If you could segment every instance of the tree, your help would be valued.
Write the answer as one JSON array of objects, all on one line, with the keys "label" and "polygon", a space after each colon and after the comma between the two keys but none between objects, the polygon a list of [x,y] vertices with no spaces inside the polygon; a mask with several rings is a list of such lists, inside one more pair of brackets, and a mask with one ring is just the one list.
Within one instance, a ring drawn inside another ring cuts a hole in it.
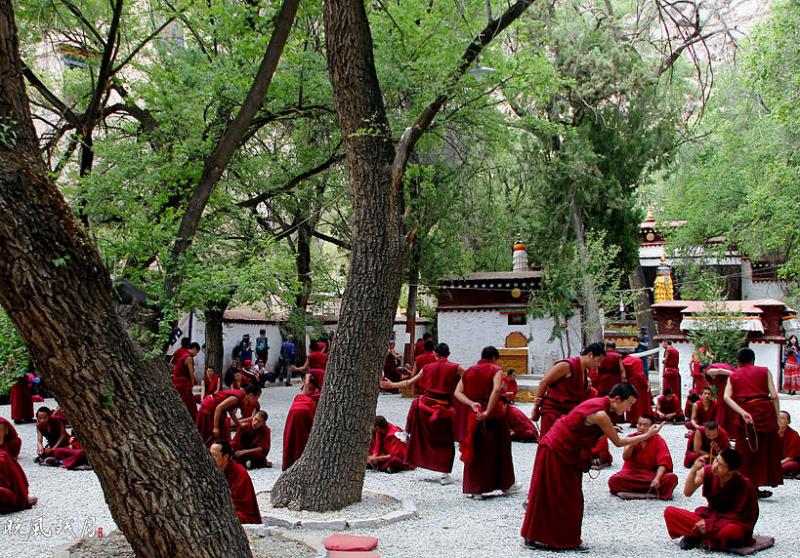
[{"label": "tree", "polygon": [[6,309],[33,358],[72,423],[94,465],[113,516],[138,555],[157,557],[194,557],[251,556],[248,541],[236,517],[225,480],[208,453],[170,383],[164,367],[145,360],[116,315],[111,295],[111,281],[90,238],[75,220],[56,186],[50,181],[40,155],[24,85],[13,11],[10,0],[1,0],[0,9],[0,117],[5,126],[0,142],[0,303]]}]

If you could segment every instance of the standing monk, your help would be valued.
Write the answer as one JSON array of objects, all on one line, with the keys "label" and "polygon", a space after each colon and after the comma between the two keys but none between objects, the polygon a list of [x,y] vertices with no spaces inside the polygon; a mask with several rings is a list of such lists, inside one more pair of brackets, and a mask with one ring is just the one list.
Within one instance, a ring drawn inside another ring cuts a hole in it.
[{"label": "standing monk", "polygon": [[172,382],[193,420],[196,420],[197,413],[197,409],[192,390],[195,378],[194,363],[194,358],[199,353],[201,348],[199,343],[193,342],[188,346],[186,351],[179,354],[180,349],[173,355]]},{"label": "standing monk", "polygon": [[217,440],[210,446],[210,452],[217,465],[223,472],[230,489],[234,507],[240,522],[244,524],[261,524],[262,520],[253,484],[246,469],[232,458],[233,452],[228,440]]},{"label": "standing monk", "polygon": [[607,395],[613,386],[621,382],[626,382],[626,370],[622,362],[622,355],[616,351],[616,344],[613,342],[606,342],[606,355],[601,361],[598,367],[598,379],[596,387],[599,396],[603,396]]},{"label": "standing monk", "polygon": [[715,419],[718,424],[733,436],[735,436],[738,421],[738,417],[728,405],[724,401],[724,396],[730,375],[734,372],[734,367],[726,363],[717,362],[709,365],[703,365],[702,369],[708,379],[710,386],[714,388],[715,392],[715,398],[717,402],[717,413]]},{"label": "standing monk", "polygon": [[605,354],[605,349],[601,343],[593,343],[586,347],[579,356],[557,361],[538,384],[534,401],[534,407],[531,418],[535,423],[541,415],[540,435],[544,436],[550,428],[561,416],[565,415],[588,397],[587,369],[597,369]]},{"label": "standing monk", "polygon": [[251,420],[243,422],[241,426],[237,431],[232,444],[234,460],[249,469],[262,468],[272,468],[272,463],[267,459],[271,448],[271,430],[266,424],[268,417],[267,412],[258,410],[253,416]]},{"label": "standing monk", "polygon": [[17,380],[15,384],[11,387],[9,392],[12,418],[15,424],[22,424],[34,422],[33,404],[32,393],[27,373],[23,373]]},{"label": "standing monk", "polygon": [[506,405],[499,399],[504,385],[505,373],[496,363],[500,356],[499,352],[494,346],[487,346],[482,351],[480,361],[464,372],[455,390],[455,397],[465,405],[471,409],[466,437],[460,446],[461,458],[464,462],[463,491],[469,498],[482,499],[483,494],[500,489],[506,495],[518,491],[520,486],[515,484],[514,467],[512,456],[510,433],[506,417]]},{"label": "standing monk", "polygon": [[443,473],[440,483],[445,486],[454,482],[450,475],[453,465],[455,454],[453,421],[455,414],[452,404],[455,391],[465,370],[457,363],[449,361],[450,350],[447,344],[441,343],[435,348],[436,360],[422,367],[420,371],[410,379],[399,382],[383,382],[381,387],[394,389],[414,385],[424,385],[424,392],[412,402],[407,416],[406,431],[409,435],[406,463],[415,466]]},{"label": "standing monk", "polygon": [[671,390],[677,397],[679,404],[681,399],[681,379],[679,369],[679,351],[672,346],[673,344],[672,340],[665,340],[661,343],[664,350],[663,372],[662,379],[662,390],[666,393],[667,389]]},{"label": "standing monk", "polygon": [[[425,366],[436,361],[437,356],[434,350],[434,343],[430,338],[430,334],[425,334],[429,336],[424,342],[422,352],[414,358],[414,365],[409,369],[409,365],[405,365],[411,377],[415,377]],[[415,385],[414,392],[415,395],[423,395],[425,392],[425,384],[418,381]]]},{"label": "standing monk", "polygon": [[0,416],[0,451],[7,451],[13,458],[17,459],[19,455],[21,447],[21,440],[13,425],[6,419]]},{"label": "standing monk", "polygon": [[290,372],[306,372],[304,379],[304,383],[308,383],[308,377],[313,375],[315,384],[318,385],[321,391],[328,361],[328,354],[322,350],[325,346],[319,341],[311,341],[309,346],[310,350],[303,365],[299,367],[290,366]]},{"label": "standing monk", "polygon": [[[627,446],[623,453],[623,469],[609,478],[608,485],[611,493],[616,494],[621,492],[652,493],[662,500],[671,500],[674,490],[678,483],[678,478],[673,472],[673,462],[666,442],[659,434],[637,444]],[[650,414],[639,417],[637,425],[637,433],[628,436],[645,435],[655,423],[654,417]]]},{"label": "standing monk", "polygon": [[258,400],[261,395],[261,389],[254,385],[249,385],[243,390],[237,389],[223,390],[206,397],[203,401],[197,414],[196,423],[199,432],[205,444],[209,444],[216,439],[230,440],[230,422],[225,416],[226,412],[239,429],[241,424],[235,413],[236,409]]},{"label": "standing monk", "polygon": [[700,394],[702,389],[708,385],[708,381],[703,371],[704,360],[707,360],[711,358],[705,347],[700,347],[692,356],[690,363],[690,368],[692,380],[692,392]]},{"label": "standing monk", "polygon": [[588,472],[592,463],[592,448],[604,434],[618,448],[637,444],[653,437],[660,431],[660,425],[654,425],[644,434],[621,439],[610,418],[610,413],[621,415],[630,409],[636,399],[636,390],[629,384],[617,384],[607,396],[590,399],[578,405],[568,414],[559,419],[540,440],[535,459],[529,494],[529,501],[521,531],[526,547],[553,550],[587,550],[582,544],[581,531],[584,507],[584,499],[581,485],[583,472]]},{"label": "standing monk", "polygon": [[6,451],[0,449],[0,514],[7,514],[29,509],[37,503],[37,498],[29,496],[28,489],[28,481],[22,468],[14,457]]},{"label": "standing monk", "polygon": [[400,428],[387,421],[385,417],[378,415],[375,419],[372,430],[373,434],[366,467],[389,473],[394,473],[414,469],[414,466],[406,463],[407,445],[397,436],[402,432]]},{"label": "standing monk", "polygon": [[283,438],[282,470],[286,470],[301,457],[308,440],[313,424],[320,395],[319,387],[314,376],[308,376],[304,384],[302,392],[295,397],[288,412],[284,429]]},{"label": "standing monk", "polygon": [[781,464],[781,441],[778,434],[780,406],[773,380],[768,368],[754,365],[755,357],[753,350],[749,348],[742,348],[736,353],[739,366],[730,377],[724,396],[725,403],[735,412],[739,414],[742,420],[736,435],[737,447],[742,459],[741,473],[748,478],[758,490],[758,497],[765,498],[771,496],[771,491],[759,489],[764,486],[777,486],[783,484],[783,478]]},{"label": "standing monk", "polygon": [[795,478],[800,472],[800,435],[793,429],[789,426],[791,422],[791,418],[788,412],[781,411],[779,418],[779,434],[782,444],[782,459],[781,463],[784,477]]},{"label": "standing monk", "polygon": [[637,428],[639,417],[652,414],[652,396],[650,389],[649,380],[644,369],[642,359],[630,354],[623,358],[622,363],[626,370],[626,376],[629,382],[636,390],[638,395],[635,403],[626,415],[626,420],[630,423],[631,427]]}]

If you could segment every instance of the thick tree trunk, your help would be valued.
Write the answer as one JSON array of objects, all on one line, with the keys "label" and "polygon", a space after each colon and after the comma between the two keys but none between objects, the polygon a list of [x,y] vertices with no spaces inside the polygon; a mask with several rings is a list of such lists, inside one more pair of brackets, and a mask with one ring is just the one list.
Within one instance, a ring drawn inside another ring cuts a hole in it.
[{"label": "thick tree trunk", "polygon": [[[583,330],[584,344],[587,345],[591,343],[603,341],[603,334],[596,285],[592,276],[585,272],[581,279],[581,284],[583,317]],[[585,242],[585,228],[582,215],[573,196],[571,210],[579,257],[581,262],[588,262],[588,255]]]},{"label": "thick tree trunk", "polygon": [[228,305],[227,300],[226,302],[212,306],[204,310],[206,357],[206,366],[214,369],[218,374],[222,374],[223,370],[224,354],[223,331],[223,323],[224,313]]},{"label": "thick tree trunk", "polygon": [[161,365],[146,362],[115,314],[110,278],[85,231],[78,225],[56,186],[49,181],[38,147],[23,84],[11,1],[0,0],[0,117],[16,133],[0,135],[0,303],[10,315],[36,364],[76,429],[99,478],[114,519],[125,534],[137,555],[157,558],[251,556],[247,539],[236,517],[224,477],[211,458]]},{"label": "thick tree trunk", "polygon": [[404,363],[413,362],[414,350],[416,339],[416,321],[418,292],[419,270],[419,251],[416,245],[412,248],[409,260],[408,281],[408,293],[407,316],[406,332],[408,336],[407,341],[404,346]]},{"label": "thick tree trunk", "polygon": [[655,321],[651,312],[649,295],[646,289],[647,287],[643,268],[638,264],[629,275],[629,281],[630,287],[633,291],[638,293],[634,301],[635,306],[637,323],[640,328],[645,328],[651,341],[651,349],[655,346],[652,340],[656,333],[656,328]]}]

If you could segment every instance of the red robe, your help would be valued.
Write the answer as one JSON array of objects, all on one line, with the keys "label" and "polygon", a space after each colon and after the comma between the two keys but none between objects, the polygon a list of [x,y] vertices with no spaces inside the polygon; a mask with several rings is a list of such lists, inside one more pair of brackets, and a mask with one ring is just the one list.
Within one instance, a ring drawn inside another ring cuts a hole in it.
[{"label": "red robe", "polygon": [[[514,485],[515,479],[511,447],[510,431],[506,417],[506,405],[498,400],[490,416],[479,423],[475,419],[474,412],[469,417],[469,429],[464,441],[460,446],[461,458],[464,462],[463,489],[464,494],[481,494],[498,490],[505,491]],[[462,378],[464,393],[471,400],[478,403],[485,409],[493,389],[493,380],[500,367],[486,360],[481,360],[466,371]]]},{"label": "red robe", "polygon": [[782,464],[783,474],[786,476],[796,476],[800,471],[800,435],[794,430],[789,425],[781,438],[782,448],[782,459],[788,459],[790,460]]},{"label": "red robe", "polygon": [[426,385],[425,394],[415,398],[411,405],[407,416],[406,431],[409,435],[406,463],[410,465],[444,473],[451,473],[455,455],[453,419],[456,415],[451,403],[460,378],[458,371],[459,364],[440,357],[436,361],[425,366],[421,380]]},{"label": "red robe", "polygon": [[607,436],[601,436],[595,445],[592,449],[592,458],[598,460],[600,466],[611,465],[613,462],[613,457],[609,449],[608,440]]},{"label": "red robe", "polygon": [[693,382],[692,391],[698,394],[702,393],[703,388],[710,385],[701,369],[702,365],[701,361],[695,360],[693,356],[690,362],[691,375]]},{"label": "red robe", "polygon": [[[625,460],[621,471],[611,476],[608,482],[610,493],[615,494],[621,492],[651,493],[657,494],[660,499],[667,500],[671,499],[678,482],[678,478],[673,472],[673,464],[669,450],[665,441],[659,434],[642,443],[636,444],[633,449],[630,458]],[[658,469],[661,465],[667,470],[661,478],[659,489],[651,488],[651,482],[655,479]],[[635,436],[639,433],[631,433],[629,437]]]},{"label": "red robe", "polygon": [[540,409],[540,433],[543,437],[553,424],[562,416],[567,414],[579,404],[587,398],[588,388],[587,375],[581,364],[580,357],[573,357],[557,362],[567,362],[570,367],[570,375],[562,377],[548,387],[542,401]]},{"label": "red robe", "polygon": [[[436,361],[438,357],[433,351],[424,351],[414,359],[415,365],[417,372],[421,371],[425,366]],[[425,393],[426,383],[426,379],[424,376],[415,384],[414,391],[414,395],[421,395]]]},{"label": "red robe", "polygon": [[673,413],[678,413],[672,420],[675,421],[683,421],[683,413],[680,407],[680,401],[675,395],[669,400],[667,400],[666,396],[662,395],[658,397],[656,407],[656,414],[660,414],[665,415]]},{"label": "red robe", "polygon": [[65,424],[66,422],[63,418],[55,413],[52,413],[46,424],[37,423],[37,431],[41,433],[44,439],[45,446],[54,449],[57,447],[64,447],[68,445],[68,436],[65,436],[60,445],[55,445],[57,444],[62,432],[62,427],[66,428]]},{"label": "red robe", "polygon": [[600,411],[610,412],[610,400],[606,397],[586,400],[556,422],[548,432],[541,436],[535,459],[529,494],[529,502],[521,530],[521,534],[526,541],[533,541],[556,548],[575,548],[581,544],[581,529],[584,507],[584,498],[582,490],[582,473],[589,470],[592,462],[592,449],[604,433],[597,425],[585,423],[587,417]]},{"label": "red robe", "polygon": [[[196,424],[201,437],[208,446],[214,441],[214,416],[218,406],[229,397],[236,397],[239,401],[240,408],[245,395],[244,390],[232,389],[227,390],[222,390],[214,394],[207,395],[201,405],[196,417]],[[226,440],[230,440],[230,424],[228,419],[224,416],[220,416],[219,433],[219,437]]]},{"label": "red robe", "polygon": [[242,465],[231,459],[224,471],[225,476],[229,486],[237,516],[241,523],[250,524],[261,524],[262,520],[254,488],[248,472]]},{"label": "red robe", "polygon": [[311,431],[318,402],[320,396],[320,392],[306,394],[302,393],[295,397],[287,415],[284,431],[283,442],[282,470],[286,470],[301,457]]},{"label": "red robe", "polygon": [[[695,422],[701,426],[710,421],[716,421],[718,403],[714,401],[710,401],[709,407],[706,411],[701,399],[692,405],[691,409],[696,409],[695,418]],[[691,419],[692,413],[690,412],[686,417],[687,421]]]},{"label": "red robe", "polygon": [[251,463],[251,468],[259,468],[266,467],[267,463],[267,458],[271,448],[271,430],[266,424],[262,427],[258,429],[254,429],[251,423],[244,424],[238,429],[231,445],[234,451],[259,449],[258,453],[251,453],[245,456],[239,458],[235,458],[240,464],[244,464],[249,460]]},{"label": "red robe", "polygon": [[510,405],[507,410],[507,417],[509,428],[511,432],[511,440],[519,442],[538,442],[539,434],[537,427],[527,415],[517,407]]},{"label": "red robe", "polygon": [[387,432],[384,434],[374,432],[370,446],[369,455],[391,455],[390,459],[379,463],[378,469],[385,472],[389,471],[394,472],[414,469],[414,466],[406,463],[407,446],[395,435],[402,430],[389,422]]},{"label": "red robe", "polygon": [[515,378],[511,378],[507,376],[504,380],[504,386],[502,395],[508,403],[514,403],[516,396],[518,392],[518,384]]},{"label": "red robe", "polygon": [[28,481],[22,468],[14,457],[6,451],[0,449],[0,514],[6,514],[20,511],[31,508],[28,499]]},{"label": "red robe", "polygon": [[205,374],[203,378],[204,388],[204,392],[207,396],[212,394],[216,391],[219,386],[220,378],[218,374],[214,373],[210,378]]},{"label": "red robe", "polygon": [[596,387],[599,396],[606,396],[614,386],[622,381],[621,378],[620,363],[623,357],[618,352],[609,350],[601,362],[598,368],[598,377]]},{"label": "red robe", "polygon": [[197,409],[192,390],[194,379],[187,367],[187,361],[193,358],[189,352],[178,354],[177,350],[173,356],[172,379],[173,384],[180,397],[190,414],[193,420],[196,420]]},{"label": "red robe", "polygon": [[[685,468],[690,468],[696,460],[701,454],[694,451],[694,439],[695,433],[687,442],[687,448],[685,453],[684,464]],[[716,456],[721,451],[730,447],[730,441],[728,433],[720,427],[718,430],[718,436],[716,442],[719,449],[714,455]],[[704,434],[705,427],[694,432],[700,432],[701,438],[701,451],[707,454],[711,454],[711,443]]]},{"label": "red robe", "polygon": [[652,397],[650,392],[649,381],[645,374],[643,366],[642,360],[631,355],[627,355],[622,361],[625,368],[628,381],[637,391],[637,401],[626,415],[626,419],[631,425],[635,427],[640,416],[644,414],[650,414],[652,411]]},{"label": "red robe", "polygon": [[768,382],[769,370],[765,367],[746,365],[736,369],[729,379],[732,385],[732,398],[747,412],[752,416],[756,433],[755,440],[746,440],[743,421],[740,421],[739,429],[736,433],[737,449],[742,456],[741,473],[750,479],[756,487],[767,486],[777,486],[783,484],[781,461],[782,444],[777,431],[777,418],[774,406],[769,395]]},{"label": "red robe", "polygon": [[69,439],[69,445],[65,447],[55,449],[52,451],[52,455],[61,462],[61,466],[67,469],[75,469],[76,467],[88,464],[88,460],[85,452],[82,448],[76,436],[71,436]]},{"label": "red robe", "polygon": [[413,356],[415,359],[426,351],[424,347],[425,341],[421,339],[420,339],[415,342],[414,349],[414,354]]},{"label": "red robe", "polygon": [[32,393],[27,374],[23,374],[10,389],[9,394],[10,398],[11,412],[12,420],[16,422],[30,422],[34,420],[34,415]]},{"label": "red robe", "polygon": [[[723,550],[752,543],[752,533],[759,516],[758,501],[755,489],[751,482],[738,471],[733,471],[732,476],[724,486],[720,485],[718,478],[713,475],[711,465],[707,465],[704,470],[703,496],[707,499],[708,505],[699,507],[692,512],[672,506],[666,508],[664,514],[669,535],[673,538],[684,536],[698,537],[707,541],[711,550]],[[703,535],[695,529],[695,524],[700,518],[705,520],[707,532]]]},{"label": "red robe", "polygon": [[328,359],[328,354],[321,351],[313,351],[308,353],[307,357],[309,365],[309,369],[316,369],[324,371],[326,370]]},{"label": "red robe", "polygon": [[13,458],[17,459],[19,455],[21,447],[21,440],[17,432],[11,422],[0,416],[0,424],[5,425],[6,432],[7,432],[4,438],[0,438],[0,451],[7,451]]},{"label": "red robe", "polygon": [[[718,403],[716,417],[715,419],[719,426],[730,433],[735,433],[739,422],[739,416],[725,403],[723,398],[728,381],[729,376],[719,375],[714,378],[709,380],[709,384],[716,390],[715,398]],[[724,363],[712,363],[709,368],[717,368],[727,370],[733,373],[734,369],[731,365]]]},{"label": "red robe", "polygon": [[679,370],[679,351],[673,347],[669,347],[665,349],[664,358],[664,366],[662,379],[663,381],[662,385],[663,391],[670,389],[680,402],[681,398],[681,380]]}]

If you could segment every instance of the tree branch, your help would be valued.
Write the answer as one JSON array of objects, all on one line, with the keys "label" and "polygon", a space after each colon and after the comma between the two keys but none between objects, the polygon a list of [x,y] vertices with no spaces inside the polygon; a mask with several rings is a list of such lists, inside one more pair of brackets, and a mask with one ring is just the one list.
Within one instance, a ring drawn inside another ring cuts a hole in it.
[{"label": "tree branch", "polygon": [[152,33],[147,37],[135,48],[128,55],[121,63],[111,70],[111,75],[114,75],[130,62],[150,41],[157,36],[171,23],[175,20],[178,15],[177,13],[167,20]]},{"label": "tree branch", "polygon": [[349,251],[351,248],[351,244],[343,240],[339,239],[333,237],[317,231],[313,230],[311,234],[315,237],[319,239]]},{"label": "tree branch", "polygon": [[102,97],[105,91],[108,80],[111,76],[111,66],[113,62],[113,58],[123,5],[124,0],[116,0],[113,9],[112,19],[108,34],[108,38],[105,43],[97,83],[91,99],[85,112],[85,116],[94,121],[93,117],[98,111]]},{"label": "tree branch", "polygon": [[101,35],[91,22],[86,19],[86,18],[78,7],[68,0],[61,0],[61,3],[67,7],[67,8],[81,23],[97,40],[100,46],[104,46],[105,42]]},{"label": "tree branch", "polygon": [[50,104],[53,110],[59,114],[69,122],[73,127],[81,129],[81,119],[62,101],[53,93],[46,86],[33,72],[28,66],[23,64],[22,70],[23,74],[28,81]]}]

